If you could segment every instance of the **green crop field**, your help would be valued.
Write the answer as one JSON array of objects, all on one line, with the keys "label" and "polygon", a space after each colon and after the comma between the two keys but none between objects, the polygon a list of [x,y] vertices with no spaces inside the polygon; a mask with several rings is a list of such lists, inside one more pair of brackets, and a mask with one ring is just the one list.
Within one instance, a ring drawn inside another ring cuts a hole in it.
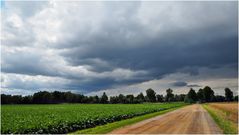
[{"label": "green crop field", "polygon": [[1,133],[67,133],[78,130],[93,127],[97,125],[101,125],[112,122],[134,117],[137,116],[159,111],[185,105],[184,103],[167,103],[163,104],[68,104],[46,105],[1,105]]}]

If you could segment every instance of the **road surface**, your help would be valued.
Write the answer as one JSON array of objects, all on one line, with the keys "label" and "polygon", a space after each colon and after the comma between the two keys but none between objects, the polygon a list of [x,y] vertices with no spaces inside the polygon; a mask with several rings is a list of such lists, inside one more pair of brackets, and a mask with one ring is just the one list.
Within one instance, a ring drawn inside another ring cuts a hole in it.
[{"label": "road surface", "polygon": [[195,105],[190,105],[174,111],[149,119],[143,121],[138,123],[120,128],[113,131],[109,134],[221,134],[223,133],[221,129],[217,126],[213,120],[202,106],[198,104],[193,104]]}]

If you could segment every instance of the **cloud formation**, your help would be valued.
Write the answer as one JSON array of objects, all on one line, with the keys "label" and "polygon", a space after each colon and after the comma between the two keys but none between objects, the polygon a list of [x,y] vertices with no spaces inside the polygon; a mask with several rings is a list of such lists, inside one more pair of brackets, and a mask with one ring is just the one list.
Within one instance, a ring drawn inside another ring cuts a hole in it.
[{"label": "cloud formation", "polygon": [[[128,90],[132,85],[137,85],[141,86],[146,83],[155,80],[164,80],[167,75],[182,73],[189,75],[187,78],[202,77],[193,83],[179,79],[172,82],[164,82],[167,87],[172,87],[179,86],[183,88],[188,87],[204,86],[207,84],[197,83],[208,79],[212,80],[225,79],[237,79],[238,57],[238,25],[237,2],[67,2],[57,2],[53,1],[45,2],[10,2],[6,1],[2,13],[2,37],[1,58],[2,88],[6,91],[11,90],[14,95],[14,89],[20,89],[24,95],[24,90],[59,89],[70,90],[82,93],[90,93],[110,89],[112,90],[123,87]],[[226,82],[223,84],[229,87],[230,83]]]},{"label": "cloud formation", "polygon": [[176,82],[172,83],[173,86],[184,87],[182,86],[187,86],[187,83],[185,82]]}]

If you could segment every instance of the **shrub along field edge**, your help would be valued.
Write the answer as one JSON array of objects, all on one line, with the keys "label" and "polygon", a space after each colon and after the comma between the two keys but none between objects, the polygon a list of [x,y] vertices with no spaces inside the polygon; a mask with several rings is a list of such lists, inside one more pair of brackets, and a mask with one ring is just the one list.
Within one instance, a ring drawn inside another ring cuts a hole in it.
[{"label": "shrub along field edge", "polygon": [[167,113],[180,108],[185,106],[189,104],[184,104],[186,105],[176,107],[169,109],[161,111],[148,114],[147,114],[140,116],[134,117],[129,119],[118,121],[111,123],[106,124],[104,125],[98,126],[91,128],[80,130],[77,131],[69,134],[105,134],[110,132],[114,130],[115,129],[125,126],[133,124],[144,120],[147,119],[160,115]]},{"label": "shrub along field edge", "polygon": [[231,121],[226,118],[226,112],[223,111],[209,106],[208,104],[203,104],[203,106],[208,112],[212,117],[214,120],[223,131],[224,134],[237,134],[238,132],[237,125],[235,124]]}]

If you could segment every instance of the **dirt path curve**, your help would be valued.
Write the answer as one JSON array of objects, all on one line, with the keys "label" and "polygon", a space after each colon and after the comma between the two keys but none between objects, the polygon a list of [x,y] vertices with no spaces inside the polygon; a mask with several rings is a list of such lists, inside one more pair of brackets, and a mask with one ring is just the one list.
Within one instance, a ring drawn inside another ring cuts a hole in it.
[{"label": "dirt path curve", "polygon": [[213,120],[202,106],[198,104],[193,104],[195,105],[190,105],[174,111],[149,119],[143,121],[138,123],[120,128],[113,131],[109,134],[177,134],[216,134],[221,133],[222,135],[222,130],[217,126]]}]

